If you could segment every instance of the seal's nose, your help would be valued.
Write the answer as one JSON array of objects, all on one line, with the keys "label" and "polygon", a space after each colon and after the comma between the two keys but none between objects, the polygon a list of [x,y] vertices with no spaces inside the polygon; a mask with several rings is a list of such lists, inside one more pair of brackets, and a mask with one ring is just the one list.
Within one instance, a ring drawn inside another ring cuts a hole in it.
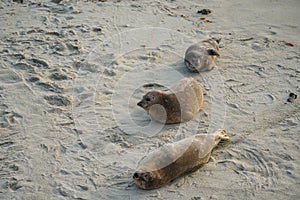
[{"label": "seal's nose", "polygon": [[142,101],[141,101],[136,104],[141,107],[142,107]]},{"label": "seal's nose", "polygon": [[139,176],[137,172],[135,172],[133,176],[134,179],[138,178]]}]

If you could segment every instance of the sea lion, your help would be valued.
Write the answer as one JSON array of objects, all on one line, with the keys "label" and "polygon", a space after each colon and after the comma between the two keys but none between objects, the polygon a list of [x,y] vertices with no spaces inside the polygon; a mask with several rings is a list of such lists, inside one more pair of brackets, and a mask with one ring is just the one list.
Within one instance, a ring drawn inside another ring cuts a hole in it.
[{"label": "sea lion", "polygon": [[158,188],[162,186],[172,180],[184,174],[196,171],[198,169],[203,165],[208,162],[212,151],[218,144],[222,140],[229,140],[229,137],[224,130],[219,130],[212,134],[197,134],[177,142],[168,144],[155,151],[148,156],[141,160],[141,164],[133,175],[134,182],[139,188],[148,190]]},{"label": "sea lion", "polygon": [[185,64],[190,71],[195,72],[199,72],[208,71],[213,69],[215,64],[214,63],[215,58],[220,56],[218,52],[219,48],[218,45],[221,39],[212,38],[200,42],[191,46],[186,50],[185,57]]},{"label": "sea lion", "polygon": [[143,108],[150,116],[154,120],[163,124],[172,124],[187,121],[193,118],[195,114],[199,111],[203,103],[203,92],[201,86],[197,84],[196,80],[192,78],[185,78],[180,80],[178,84],[172,87],[167,91],[154,90],[147,93],[140,102],[137,103],[137,105]]}]

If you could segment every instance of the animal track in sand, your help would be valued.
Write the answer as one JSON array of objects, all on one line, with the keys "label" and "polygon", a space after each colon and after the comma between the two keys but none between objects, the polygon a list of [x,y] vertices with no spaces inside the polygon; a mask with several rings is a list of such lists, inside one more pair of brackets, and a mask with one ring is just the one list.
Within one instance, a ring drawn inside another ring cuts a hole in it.
[{"label": "animal track in sand", "polygon": [[60,95],[48,95],[50,96],[45,96],[44,98],[50,105],[59,106],[69,106],[71,105],[71,101],[70,98]]},{"label": "animal track in sand", "polygon": [[26,80],[33,83],[38,81],[41,79],[39,77],[33,76],[26,79]]},{"label": "animal track in sand", "polygon": [[54,83],[50,83],[37,81],[36,85],[40,88],[45,91],[49,91],[57,93],[62,93],[64,89],[58,86]]},{"label": "animal track in sand", "polygon": [[52,73],[49,77],[50,77],[50,79],[58,81],[71,79],[71,78],[64,74],[61,73],[63,72],[56,72]]},{"label": "animal track in sand", "polygon": [[34,68],[30,65],[26,63],[20,62],[18,63],[17,63],[13,65],[15,69],[25,70],[31,72],[35,71],[34,70]]},{"label": "animal track in sand", "polygon": [[4,111],[0,113],[1,118],[2,116],[3,122],[0,122],[2,128],[3,127],[7,127],[12,125],[16,123],[20,124],[21,122],[19,121],[23,119],[23,116],[13,111]]},{"label": "animal track in sand", "polygon": [[49,64],[45,61],[40,59],[32,58],[33,59],[29,59],[28,62],[32,65],[39,68],[43,68],[47,69],[49,68]]},{"label": "animal track in sand", "polygon": [[271,187],[278,182],[278,174],[277,170],[274,165],[268,157],[268,151],[260,149],[256,149],[252,147],[248,146],[248,144],[244,144],[244,149],[238,149],[232,148],[227,152],[228,156],[225,160],[217,163],[222,163],[228,168],[233,170],[237,173],[243,176],[247,181],[244,186],[246,188],[253,187],[257,190],[266,189],[264,188]]},{"label": "animal track in sand", "polygon": [[57,42],[57,43],[50,48],[53,49],[54,53],[61,56],[69,56],[78,54],[80,52],[79,49],[79,48],[76,42],[66,42],[68,43],[61,42]]}]

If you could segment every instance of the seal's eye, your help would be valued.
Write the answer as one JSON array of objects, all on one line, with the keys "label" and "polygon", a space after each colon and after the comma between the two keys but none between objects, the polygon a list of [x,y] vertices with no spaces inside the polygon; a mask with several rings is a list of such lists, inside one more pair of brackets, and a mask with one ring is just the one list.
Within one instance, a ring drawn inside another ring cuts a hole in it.
[{"label": "seal's eye", "polygon": [[133,178],[138,178],[138,173],[135,172],[133,176]]},{"label": "seal's eye", "polygon": [[143,179],[148,182],[148,181],[152,181],[153,179],[153,177],[151,173],[148,172],[144,174]]},{"label": "seal's eye", "polygon": [[151,100],[150,97],[146,97],[146,101],[150,101]]}]

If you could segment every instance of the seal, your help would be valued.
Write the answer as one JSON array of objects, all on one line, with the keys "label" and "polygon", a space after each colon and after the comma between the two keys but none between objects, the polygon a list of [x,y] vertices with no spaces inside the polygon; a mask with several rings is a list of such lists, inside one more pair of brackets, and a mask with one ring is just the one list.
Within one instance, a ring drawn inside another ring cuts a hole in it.
[{"label": "seal", "polygon": [[185,57],[185,64],[190,71],[195,72],[199,72],[208,71],[213,69],[215,64],[214,63],[215,58],[220,56],[218,52],[219,48],[218,45],[221,39],[212,38],[200,42],[191,46],[186,50]]},{"label": "seal", "polygon": [[150,116],[153,120],[163,124],[171,124],[183,122],[191,120],[194,116],[200,109],[203,103],[203,92],[201,86],[197,83],[195,79],[191,78],[182,78],[178,84],[171,87],[170,90],[166,91],[157,90],[151,91],[144,95],[141,101],[136,104],[143,108]]},{"label": "seal", "polygon": [[134,182],[139,188],[147,190],[158,188],[173,180],[178,177],[195,171],[208,162],[212,151],[218,144],[222,140],[229,140],[229,137],[224,130],[218,130],[213,134],[197,134],[187,138],[174,143],[167,144],[151,153],[143,159],[141,161],[138,168],[133,175]]}]

